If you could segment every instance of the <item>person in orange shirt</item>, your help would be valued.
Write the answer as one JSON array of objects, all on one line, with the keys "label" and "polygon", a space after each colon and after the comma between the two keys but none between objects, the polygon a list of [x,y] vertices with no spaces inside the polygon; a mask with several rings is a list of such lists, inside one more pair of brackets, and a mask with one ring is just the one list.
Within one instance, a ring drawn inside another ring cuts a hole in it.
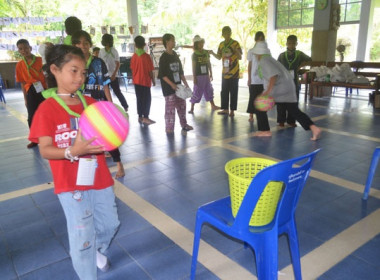
[{"label": "person in orange shirt", "polygon": [[[26,39],[21,39],[16,42],[18,50],[22,57],[22,60],[17,63],[16,68],[16,81],[21,83],[24,96],[25,104],[27,109],[28,115],[28,124],[30,128],[35,113],[39,105],[45,100],[41,93],[47,88],[44,74],[42,69],[43,63],[41,57],[37,57],[31,53],[32,48],[29,43]],[[27,146],[27,148],[32,148],[38,145],[36,143],[30,142]]]},{"label": "person in orange shirt", "polygon": [[144,50],[145,44],[145,40],[143,36],[138,36],[134,39],[135,43],[136,50],[131,59],[131,63],[130,67],[132,71],[133,81],[135,88],[137,104],[137,109],[139,117],[139,122],[145,125],[150,125],[156,122],[152,120],[149,117],[151,102],[151,85],[155,86],[155,79],[153,71],[154,69],[153,63],[151,58]]}]

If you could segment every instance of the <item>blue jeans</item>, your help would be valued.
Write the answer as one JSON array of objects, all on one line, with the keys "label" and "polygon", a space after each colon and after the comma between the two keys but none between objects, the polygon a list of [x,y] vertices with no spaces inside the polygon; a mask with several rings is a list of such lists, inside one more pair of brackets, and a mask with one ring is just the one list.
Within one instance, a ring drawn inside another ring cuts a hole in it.
[{"label": "blue jeans", "polygon": [[69,192],[57,194],[64,211],[67,223],[68,233],[70,248],[70,253],[73,265],[76,272],[81,280],[93,280],[97,279],[96,253],[98,249],[102,254],[108,248],[120,224],[117,213],[114,193],[112,187],[100,190],[93,190]]}]

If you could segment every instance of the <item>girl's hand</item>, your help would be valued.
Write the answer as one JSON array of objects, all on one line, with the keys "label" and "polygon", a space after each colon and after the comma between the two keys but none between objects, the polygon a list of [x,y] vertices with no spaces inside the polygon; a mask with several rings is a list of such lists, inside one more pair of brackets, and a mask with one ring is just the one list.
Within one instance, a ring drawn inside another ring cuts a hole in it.
[{"label": "girl's hand", "polygon": [[261,96],[265,96],[269,95],[269,92],[268,91],[264,91],[259,95]]},{"label": "girl's hand", "polygon": [[197,84],[197,80],[196,76],[193,76],[193,82],[195,86]]},{"label": "girl's hand", "polygon": [[79,128],[77,135],[77,136],[71,149],[71,153],[73,156],[77,156],[89,154],[98,154],[104,152],[104,146],[102,145],[97,145],[95,146],[90,144],[98,137],[92,137],[92,138],[88,140],[84,140],[84,139],[81,133],[81,131]]},{"label": "girl's hand", "polygon": [[210,81],[213,81],[213,77],[214,76],[210,75]]},{"label": "girl's hand", "polygon": [[177,90],[177,85],[173,83],[174,84],[171,84],[172,89],[175,91]]}]

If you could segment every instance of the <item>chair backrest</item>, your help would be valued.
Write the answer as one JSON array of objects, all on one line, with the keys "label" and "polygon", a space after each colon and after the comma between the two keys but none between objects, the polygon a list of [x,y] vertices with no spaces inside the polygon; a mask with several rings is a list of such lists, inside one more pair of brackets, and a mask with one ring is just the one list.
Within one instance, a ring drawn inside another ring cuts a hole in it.
[{"label": "chair backrest", "polygon": [[277,206],[276,213],[272,222],[274,227],[276,224],[281,225],[289,221],[293,217],[299,197],[305,184],[311,170],[312,164],[316,155],[321,150],[319,149],[311,153],[292,159],[280,162],[276,164],[265,168],[256,174],[247,190],[235,219],[233,227],[244,229],[248,228],[250,219],[258,201],[267,184],[271,181],[278,181],[283,182],[283,193]]}]

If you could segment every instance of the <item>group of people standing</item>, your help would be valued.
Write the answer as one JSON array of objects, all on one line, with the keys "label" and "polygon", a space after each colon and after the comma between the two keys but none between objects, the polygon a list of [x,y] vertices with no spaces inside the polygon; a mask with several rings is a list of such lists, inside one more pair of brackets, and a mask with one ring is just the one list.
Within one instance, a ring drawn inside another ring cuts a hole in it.
[{"label": "group of people standing", "polygon": [[[46,62],[44,66],[42,59],[33,55],[28,40],[22,39],[17,42],[18,49],[23,58],[16,66],[17,81],[21,82],[27,108],[30,131],[28,148],[38,145],[42,157],[49,160],[54,180],[55,192],[58,196],[66,217],[71,256],[74,268],[80,279],[97,279],[97,268],[103,271],[109,270],[109,263],[105,253],[120,225],[115,204],[115,197],[112,187],[114,183],[108,168],[102,146],[91,145],[95,138],[84,140],[78,125],[78,118],[87,106],[100,100],[112,101],[110,86],[126,112],[129,106],[120,90],[117,75],[120,65],[118,53],[113,46],[113,36],[106,33],[102,39],[103,49],[99,50],[99,58],[91,53],[92,42],[90,34],[82,30],[80,21],[72,16],[67,20],[65,44],[49,46],[46,53]],[[293,127],[297,120],[304,129],[312,131],[312,141],[320,137],[320,129],[298,108],[296,75],[292,76],[288,70],[295,70],[299,60],[307,57],[291,48],[297,43],[288,38],[288,50],[283,64],[288,63],[287,69],[279,62],[272,58],[263,33],[259,31],[255,37],[256,44],[248,54],[250,98],[248,108],[250,114],[249,121],[253,121],[253,113],[258,118],[258,131],[256,136],[262,137],[271,136],[267,113],[254,110],[253,101],[260,95],[273,95],[279,108],[278,121],[281,127],[286,122]],[[242,51],[238,42],[232,39],[230,27],[225,26],[221,32],[225,40],[220,43],[217,53],[204,50],[204,40],[199,36],[194,37],[193,69],[194,83],[194,93],[190,100],[192,105],[189,113],[193,113],[195,104],[200,102],[202,96],[211,104],[212,110],[220,110],[218,114],[233,116],[237,108],[239,73],[239,61],[242,57]],[[181,82],[188,87],[180,59],[174,50],[176,44],[174,35],[166,34],[162,37],[165,50],[160,59],[158,75],[165,100],[165,125],[167,134],[174,134],[175,114],[177,110],[182,130],[187,131],[194,129],[186,121],[186,101],[175,94]],[[131,60],[131,66],[136,93],[137,109],[140,123],[147,125],[155,123],[149,117],[151,102],[150,87],[155,85],[154,68],[150,56],[144,52],[145,39],[138,35],[135,39],[135,52]],[[213,76],[210,61],[210,54],[223,62],[221,100],[221,107],[215,106],[213,89],[211,83]],[[124,168],[120,159],[120,153],[117,149],[110,152],[118,167],[116,177],[124,176]]]},{"label": "group of people standing", "polygon": [[[277,107],[277,122],[280,127],[285,127],[285,122],[292,127],[296,127],[297,120],[305,130],[311,130],[312,134],[311,140],[316,140],[321,136],[321,131],[312,121],[309,117],[298,108],[299,90],[298,75],[297,70],[302,62],[312,59],[300,51],[296,50],[297,38],[294,34],[287,37],[287,50],[279,55],[278,62],[273,58],[265,40],[265,34],[260,31],[255,34],[255,45],[248,53],[248,83],[250,95],[247,111],[249,115],[249,121],[253,122],[256,113],[258,125],[258,130],[253,136],[260,137],[271,137],[271,133],[267,113],[256,109],[254,105],[255,99],[259,96],[271,95],[275,99]],[[238,42],[231,38],[231,29],[228,25],[222,28],[222,35],[225,39],[219,45],[217,53],[204,50],[204,39],[197,35],[193,39],[194,52],[192,58],[194,89],[193,95],[190,100],[191,106],[189,113],[193,113],[195,104],[200,102],[202,96],[210,102],[212,110],[222,109],[217,114],[233,117],[237,108],[239,81],[239,61],[242,57],[242,51]],[[173,133],[174,121],[174,108],[176,108],[179,116],[181,125],[184,130],[194,129],[186,123],[186,103],[175,95],[177,85],[182,83],[188,87],[178,55],[173,50],[176,38],[171,34],[164,34],[163,39],[165,50],[160,59],[159,76],[166,103],[165,119],[167,133]],[[211,83],[213,76],[210,61],[210,54],[222,62],[221,107],[216,106],[213,100],[213,89]]]}]

